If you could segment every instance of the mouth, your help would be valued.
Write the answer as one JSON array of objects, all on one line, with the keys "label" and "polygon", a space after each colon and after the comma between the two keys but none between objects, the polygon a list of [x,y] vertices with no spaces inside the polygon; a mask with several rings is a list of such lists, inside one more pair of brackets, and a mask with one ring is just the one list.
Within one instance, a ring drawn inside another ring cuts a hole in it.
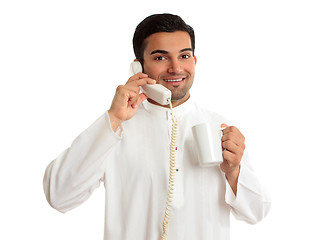
[{"label": "mouth", "polygon": [[175,78],[171,77],[173,78],[167,78],[162,80],[165,82],[174,83],[178,83],[186,79],[184,78],[186,77],[177,78],[179,77]]}]

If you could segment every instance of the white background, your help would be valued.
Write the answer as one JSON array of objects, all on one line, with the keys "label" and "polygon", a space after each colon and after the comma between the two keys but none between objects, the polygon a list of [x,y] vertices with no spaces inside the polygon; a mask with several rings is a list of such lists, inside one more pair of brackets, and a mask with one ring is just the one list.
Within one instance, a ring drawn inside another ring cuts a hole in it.
[{"label": "white background", "polygon": [[147,16],[154,13],[171,12],[179,15],[196,30],[196,53],[198,60],[196,68],[196,79],[191,92],[193,98],[201,104],[233,120],[245,135],[252,162],[258,175],[269,190],[272,197],[272,210],[265,220],[253,226],[232,219],[232,240],[247,239],[331,239],[329,218],[331,212],[330,175],[330,151],[331,119],[330,115],[331,45],[331,9],[329,1],[316,0],[240,1],[136,1],[132,3],[124,1],[75,1],[71,0],[43,1],[8,1],[0,2],[0,101],[1,107],[0,142],[1,146],[0,187],[0,239],[103,239],[104,191],[103,187],[98,188],[90,199],[80,207],[63,215],[50,207],[43,194],[42,182],[44,171],[49,162],[69,146],[74,138],[109,108],[116,86],[125,83],[128,77],[128,65],[134,58],[131,41],[135,26]]}]

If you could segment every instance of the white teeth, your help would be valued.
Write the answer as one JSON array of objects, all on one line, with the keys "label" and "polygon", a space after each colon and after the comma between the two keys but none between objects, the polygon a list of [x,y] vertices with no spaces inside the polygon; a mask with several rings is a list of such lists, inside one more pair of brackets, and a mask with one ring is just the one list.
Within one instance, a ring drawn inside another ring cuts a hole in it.
[{"label": "white teeth", "polygon": [[169,82],[179,82],[183,80],[183,78],[174,80],[164,79],[164,81]]}]

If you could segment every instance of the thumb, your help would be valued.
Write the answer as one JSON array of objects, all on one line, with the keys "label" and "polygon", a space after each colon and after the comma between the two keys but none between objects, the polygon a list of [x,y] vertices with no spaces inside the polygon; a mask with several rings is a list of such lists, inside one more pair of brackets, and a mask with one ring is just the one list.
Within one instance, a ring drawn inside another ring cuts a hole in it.
[{"label": "thumb", "polygon": [[224,128],[229,127],[227,124],[223,123],[221,124],[221,128]]},{"label": "thumb", "polygon": [[147,97],[144,93],[140,93],[136,103],[134,106],[134,108],[137,108],[143,101],[147,99]]}]

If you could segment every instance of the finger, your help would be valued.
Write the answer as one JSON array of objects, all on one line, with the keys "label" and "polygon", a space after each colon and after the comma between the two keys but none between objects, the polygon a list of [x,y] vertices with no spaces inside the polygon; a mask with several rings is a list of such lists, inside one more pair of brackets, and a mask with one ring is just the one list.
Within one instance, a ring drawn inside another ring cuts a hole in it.
[{"label": "finger", "polygon": [[139,94],[139,96],[136,102],[136,104],[135,102],[132,106],[133,108],[137,108],[141,103],[142,102],[147,99],[147,97],[144,93],[140,93],[142,94]]},{"label": "finger", "polygon": [[231,168],[240,164],[240,158],[235,154],[229,151],[225,151],[221,154],[223,154],[223,163],[225,162],[230,168],[231,166]]},{"label": "finger", "polygon": [[229,141],[233,142],[234,143],[238,146],[242,146],[244,143],[244,142],[241,137],[237,135],[237,134],[233,132],[228,132],[230,133],[223,134],[222,138],[221,139],[222,142]]},{"label": "finger", "polygon": [[148,76],[147,74],[140,72],[132,76],[128,79],[127,83],[129,82],[138,80],[143,78],[147,78]]},{"label": "finger", "polygon": [[128,84],[124,85],[118,86],[117,91],[119,94],[125,96],[127,100],[128,100],[133,97],[134,97],[139,94],[140,88],[131,84]]},{"label": "finger", "polygon": [[243,152],[243,148],[232,141],[231,140],[227,140],[227,141],[222,142],[222,145],[223,149],[224,149],[231,152],[235,154],[241,154]]},{"label": "finger", "polygon": [[[139,86],[145,85],[147,83],[151,84],[155,84],[155,80],[148,78],[142,78],[144,79],[135,80],[131,80],[127,82],[124,86],[119,86],[117,90],[120,95],[124,96],[124,100],[125,98],[127,102],[127,106],[130,106],[134,108],[140,105],[140,104],[144,99],[145,98],[144,95],[139,95],[140,90]],[[137,102],[140,96],[141,96],[141,99]]]},{"label": "finger", "polygon": [[137,92],[133,91],[129,92],[130,95],[128,99],[128,103],[127,105],[132,107],[133,107],[133,109],[136,104],[139,97],[139,94]]},{"label": "finger", "polygon": [[[227,127],[223,130],[223,134],[230,133],[228,132],[236,131],[234,126],[229,126],[225,124]],[[222,123],[221,127],[223,125]]]},{"label": "finger", "polygon": [[239,129],[234,126],[229,126],[231,127],[228,127],[222,131],[223,133],[223,135],[225,135],[229,133],[233,133],[234,134],[240,139],[244,141],[245,139],[244,135],[239,131]]},{"label": "finger", "polygon": [[230,165],[230,164],[235,157],[234,154],[228,151],[224,151],[222,154],[223,158],[223,163],[225,163],[229,165]]},{"label": "finger", "polygon": [[137,82],[136,80],[137,86],[143,86],[147,84],[152,84],[152,85],[156,84],[156,80],[149,78],[141,78],[143,79],[139,79]]},{"label": "finger", "polygon": [[136,80],[130,81],[128,81],[124,86],[127,91],[135,92],[138,95],[140,91],[140,89],[139,87],[144,85],[148,83],[149,84],[155,84],[155,80],[149,78],[145,78],[143,79]]},{"label": "finger", "polygon": [[126,84],[126,85],[130,85],[138,87],[141,86],[148,84],[155,84],[156,82],[155,80],[150,78],[146,77],[147,75],[141,78],[133,78],[135,79],[130,78]]},{"label": "finger", "polygon": [[117,87],[115,96],[113,102],[121,102],[122,105],[128,103],[129,100],[133,98],[133,97],[139,93],[139,88],[135,89],[137,90],[129,88],[127,85],[121,85]]}]

